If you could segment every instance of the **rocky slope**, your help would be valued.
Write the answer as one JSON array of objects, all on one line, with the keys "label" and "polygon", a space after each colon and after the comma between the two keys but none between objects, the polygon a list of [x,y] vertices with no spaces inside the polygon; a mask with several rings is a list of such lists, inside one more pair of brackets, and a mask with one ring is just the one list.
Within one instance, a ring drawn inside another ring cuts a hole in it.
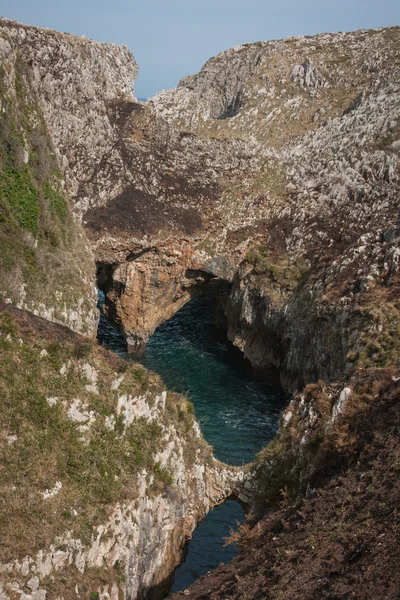
[{"label": "rocky slope", "polygon": [[[357,365],[389,364],[400,359],[395,341],[398,331],[397,280],[399,253],[398,206],[399,184],[399,78],[398,27],[384,30],[290,39],[234,48],[210,60],[198,75],[184,79],[176,90],[161,93],[149,102],[156,112],[172,122],[203,136],[236,137],[259,142],[259,154],[274,158],[262,174],[256,169],[248,173],[237,193],[244,200],[268,197],[263,217],[248,233],[248,244],[254,246],[235,272],[232,289],[226,308],[229,338],[243,350],[255,367],[275,366],[280,368],[284,386],[289,391],[298,389],[307,382],[337,376]],[[375,351],[367,348],[371,330],[382,332]]]},{"label": "rocky slope", "polygon": [[[303,410],[296,415],[303,420],[305,415],[311,418],[312,435],[300,438],[303,427],[291,421],[269,452],[268,460],[272,463],[275,452],[275,469],[268,469],[266,495],[269,502],[269,511],[256,525],[243,527],[240,539],[241,553],[228,565],[224,565],[200,579],[187,590],[171,597],[210,600],[262,600],[305,600],[355,598],[362,600],[393,599],[398,597],[399,566],[398,561],[399,527],[398,505],[400,496],[398,481],[399,459],[399,374],[389,370],[360,374],[349,382],[363,391],[349,398],[340,418],[332,419],[332,388],[311,385],[298,400]],[[294,478],[285,477],[282,460],[286,456],[286,465],[295,463],[306,474],[305,463],[309,466],[303,494],[292,495]],[[321,435],[321,417],[329,431]],[[297,450],[297,457],[289,455]],[[290,411],[297,412],[293,405]]]},{"label": "rocky slope", "polygon": [[254,43],[234,47],[210,59],[198,74],[184,78],[175,89],[161,92],[149,101],[156,111],[169,121],[176,123],[179,127],[205,136],[230,137],[247,140],[252,138],[268,147],[279,147],[297,136],[319,128],[322,121],[341,115],[366,87],[384,78],[399,67],[399,61],[397,45],[399,32],[397,27],[375,30],[360,30],[356,32],[293,37],[288,39]]},{"label": "rocky slope", "polygon": [[242,470],[225,466],[213,458],[211,449],[203,440],[191,406],[182,396],[166,392],[159,378],[137,365],[128,363],[67,329],[21,311],[0,305],[0,356],[2,411],[0,434],[0,596],[2,600],[88,597],[99,598],[158,598],[168,586],[173,569],[180,562],[183,547],[199,519],[212,507],[233,493],[247,500]]},{"label": "rocky slope", "polygon": [[[120,324],[132,346],[142,346],[156,325],[175,311],[195,293],[208,293],[210,279],[215,285],[235,282],[226,310],[230,337],[257,367],[275,365],[282,369],[284,385],[288,391],[329,372],[339,374],[351,366],[346,357],[358,355],[357,328],[348,326],[359,306],[369,302],[363,291],[379,282],[385,265],[397,262],[397,235],[387,244],[385,232],[397,228],[399,83],[398,28],[320,36],[249,45],[227,51],[210,60],[198,75],[184,79],[176,90],[161,93],[147,103],[140,116],[132,120],[131,151],[139,140],[152,157],[155,141],[166,133],[165,151],[146,178],[153,183],[152,215],[159,213],[158,200],[162,200],[165,220],[146,222],[146,210],[135,202],[134,215],[144,234],[130,237],[125,219],[114,214],[118,203],[111,203],[113,210],[93,211],[88,224],[91,229],[111,221],[115,224],[109,240],[103,233],[95,248],[100,258],[103,286],[108,295],[111,317]],[[191,228],[170,218],[171,205],[192,216]],[[319,336],[310,348],[311,356],[296,356],[303,339],[314,339],[314,332]],[[169,158],[170,179],[163,183],[165,157]],[[293,332],[299,319],[306,323],[300,341],[298,328]],[[347,300],[330,299],[329,286]],[[333,316],[337,326],[320,326]],[[184,186],[180,176],[185,174],[192,187]],[[377,320],[366,310],[365,321]],[[250,260],[243,260],[250,249]]]}]

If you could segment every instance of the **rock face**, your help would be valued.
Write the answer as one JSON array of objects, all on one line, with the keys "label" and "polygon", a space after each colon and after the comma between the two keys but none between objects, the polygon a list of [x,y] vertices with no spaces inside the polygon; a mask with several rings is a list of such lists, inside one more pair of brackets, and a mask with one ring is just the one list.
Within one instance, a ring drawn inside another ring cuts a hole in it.
[{"label": "rock face", "polygon": [[308,57],[304,63],[305,64],[297,65],[292,69],[291,75],[291,80],[296,83],[302,87],[311,88],[325,88],[329,87],[329,84],[322,73],[321,74],[315,66],[314,66]]},{"label": "rock face", "polygon": [[[165,392],[161,381],[137,365],[128,363],[60,327],[16,309],[6,309],[2,304],[0,315],[1,372],[7,382],[2,388],[3,425],[0,435],[0,446],[2,456],[0,502],[8,517],[0,522],[2,544],[0,568],[1,599],[9,600],[19,593],[21,598],[65,598],[98,593],[100,598],[158,598],[168,588],[173,570],[181,560],[183,547],[199,520],[214,506],[233,494],[247,502],[249,492],[243,485],[245,471],[222,464],[213,458],[211,448],[205,443],[188,404],[182,396]],[[20,373],[29,366],[31,374],[28,382]]]},{"label": "rock face", "polygon": [[[397,226],[398,154],[396,147],[399,113],[398,28],[380,30],[292,39],[234,48],[210,60],[198,75],[184,79],[177,89],[161,93],[146,103],[141,122],[133,121],[134,137],[147,140],[147,149],[152,155],[159,131],[168,131],[170,168],[174,173],[167,197],[160,179],[164,168],[159,162],[150,179],[156,183],[152,191],[169,208],[171,201],[198,214],[197,224],[182,237],[183,225],[175,219],[168,224],[176,233],[165,255],[166,233],[161,224],[143,225],[144,242],[136,232],[134,260],[120,240],[130,236],[114,228],[108,241],[102,233],[95,245],[103,264],[111,264],[117,275],[114,286],[108,285],[110,312],[132,342],[141,345],[156,326],[198,291],[187,282],[193,256],[198,270],[208,272],[207,266],[214,257],[232,266],[221,278],[234,285],[226,307],[229,338],[244,351],[255,367],[278,366],[287,391],[300,388],[307,381],[339,375],[350,368],[358,357],[365,359],[363,331],[378,327],[391,327],[384,316],[370,311],[372,294],[387,294],[386,281],[380,277],[389,263],[391,282],[397,268],[397,237],[388,244],[384,231]],[[184,189],[176,174],[190,174],[191,189]],[[148,122],[151,114],[159,129],[150,134]],[[135,221],[142,224],[143,212],[135,205]],[[371,54],[380,69],[368,67]],[[196,199],[194,182],[204,187]],[[102,223],[114,212],[105,209]],[[183,249],[184,261],[175,258]],[[236,114],[226,117],[233,106]],[[140,315],[153,314],[147,321]],[[184,142],[185,155],[180,154]]]},{"label": "rock face", "polygon": [[[229,283],[235,268],[225,257],[212,259],[204,252],[195,253],[191,239],[175,240],[167,239],[152,247],[144,248],[142,244],[133,244],[119,245],[115,249],[105,245],[97,250],[98,265],[97,278],[99,287],[107,294],[109,308],[108,317],[125,331],[129,350],[133,352],[143,349],[149,336],[160,323],[171,317],[185,304],[193,298],[200,295],[210,295],[216,297],[225,297],[229,289]],[[113,255],[112,266],[109,264]]]},{"label": "rock face", "polygon": [[[168,395],[142,371],[127,373],[125,365],[111,365],[82,341],[76,343],[62,330],[12,311],[5,313],[2,339],[2,371],[8,378],[4,391],[7,427],[0,435],[5,458],[1,500],[13,494],[16,511],[9,511],[2,536],[5,552],[1,559],[1,597],[65,598],[88,592],[104,597],[141,597],[146,593],[158,597],[167,586],[172,572],[181,559],[183,544],[206,511],[233,493],[247,502],[249,492],[242,486],[243,472],[215,462],[184,402]],[[152,299],[151,286],[171,289],[167,300],[180,305],[203,284],[233,275],[232,261],[200,253],[200,260],[184,250],[184,238],[203,227],[198,204],[210,201],[222,170],[240,167],[243,145],[232,144],[238,156],[216,172],[213,165],[226,161],[220,143],[181,138],[175,131],[173,157],[166,156],[162,127],[148,130],[148,113],[141,130],[132,126],[132,113],[141,121],[143,108],[135,101],[132,84],[138,68],[128,50],[1,20],[3,135],[5,182],[2,210],[9,218],[3,235],[2,271],[10,272],[2,282],[6,301],[87,334],[95,327],[94,263],[78,218],[83,215],[101,266],[101,251],[128,248],[126,263],[136,261],[130,276],[141,272],[137,254],[147,249],[150,231],[160,241],[176,229],[182,239],[182,257],[167,240],[163,251],[153,246],[154,278],[144,278],[144,294],[137,306],[146,336],[170,310],[166,304],[159,315],[145,315],[144,299]],[[9,479],[29,447],[29,483]],[[46,420],[42,455],[36,456],[34,448],[42,429],[39,414]],[[12,261],[13,237],[25,244],[17,262]],[[185,173],[177,183],[170,173],[179,159]],[[185,276],[191,289],[172,301]],[[29,389],[21,393],[28,381],[21,376],[29,362]],[[104,220],[119,240],[103,234]],[[17,545],[12,533],[20,526],[23,533]],[[155,178],[152,160],[162,162]],[[189,175],[195,169],[202,174],[200,181]],[[168,282],[175,269],[179,273],[174,284]],[[134,333],[141,322],[132,315]],[[69,199],[73,199],[76,219],[72,217]],[[20,402],[20,419],[12,412]],[[17,273],[22,285],[12,287]],[[176,411],[177,428],[169,418]],[[193,164],[186,165],[187,147]],[[73,307],[63,304],[68,293]],[[22,179],[25,196],[16,186]],[[19,506],[30,507],[22,517]],[[164,189],[162,198],[153,192]],[[149,215],[149,200],[155,210]],[[186,206],[187,198],[196,206]]]},{"label": "rock face", "polygon": [[[389,364],[399,356],[389,341],[398,318],[393,292],[398,280],[399,238],[386,235],[397,227],[399,186],[397,141],[399,117],[398,27],[384,30],[300,38],[242,46],[220,54],[209,61],[198,75],[183,80],[177,89],[161,93],[149,101],[156,111],[170,122],[203,136],[236,137],[260,142],[259,153],[272,157],[262,178],[255,168],[250,181],[244,181],[242,194],[246,199],[269,194],[262,221],[248,229],[248,246],[253,246],[236,271],[226,309],[229,336],[257,368],[274,366],[280,369],[282,382],[289,393],[308,382],[339,376],[356,365]],[[223,119],[212,118],[215,103],[240,92],[242,105],[235,117]],[[376,353],[366,349],[372,331],[382,331]],[[240,84],[230,73],[241,57],[244,67]],[[368,66],[371,54],[375,57],[380,72]]]},{"label": "rock face", "polygon": [[[133,86],[138,70],[135,60],[127,47],[108,43],[98,43],[69,34],[25,26],[11,21],[1,20],[1,34],[9,53],[18,56],[18,60],[25,64],[29,73],[30,83],[37,96],[51,139],[56,149],[66,181],[66,191],[73,197],[79,213],[86,210],[90,204],[100,205],[113,195],[117,195],[122,189],[116,180],[119,172],[123,171],[124,162],[113,129],[113,120],[128,118],[135,106]],[[98,166],[106,163],[108,167],[106,173]]]},{"label": "rock face", "polygon": [[[123,288],[116,279],[114,292],[107,296],[111,311],[134,347],[146,340],[156,325],[177,310],[195,291],[185,295],[181,288],[198,287],[194,277],[186,278],[188,270],[205,269],[212,262],[235,264],[236,256],[223,254],[220,262],[214,248],[216,223],[223,239],[230,233],[225,229],[226,205],[232,202],[227,181],[235,180],[248,169],[248,164],[259,164],[253,147],[234,140],[228,143],[185,135],[158,117],[154,111],[136,102],[133,91],[133,82],[137,73],[137,65],[129,51],[110,44],[100,44],[66,34],[29,27],[2,20],[2,35],[11,56],[18,57],[41,110],[65,180],[65,190],[73,200],[76,214],[83,219],[98,261],[112,266],[117,255],[129,256],[116,275],[140,283],[144,292],[135,289],[136,302],[130,297],[119,297]],[[152,257],[146,257],[152,271],[159,273],[157,285],[142,282],[132,256],[146,254],[151,248]],[[254,222],[264,207],[256,207],[256,214],[250,216],[244,203],[233,215],[236,227],[246,227],[249,222]],[[173,269],[176,284],[173,290],[170,269],[171,255],[184,254]],[[159,314],[151,317],[150,298]],[[194,251],[191,256],[184,249],[188,244]],[[185,300],[174,300],[183,293]],[[125,307],[130,306],[128,319]],[[164,258],[163,247],[168,247]]]},{"label": "rock face", "polygon": [[[65,64],[65,53],[60,49],[63,45],[55,33],[42,33],[38,30],[14,25],[1,19],[0,24],[0,212],[0,299],[40,315],[50,320],[65,324],[75,331],[89,335],[95,333],[98,321],[95,304],[96,292],[94,273],[94,258],[82,228],[74,217],[69,192],[71,184],[61,170],[65,163],[65,158],[54,144],[57,139],[51,127],[49,106],[53,106],[53,116],[58,128],[63,126],[58,106],[77,101],[77,95],[71,92],[65,79],[59,77],[54,85],[45,66]],[[64,137],[71,131],[69,124],[64,123]],[[36,63],[33,47],[42,60],[41,64]]]},{"label": "rock face", "polygon": [[[316,111],[323,109],[327,118],[339,116],[367,85],[383,79],[396,70],[398,27],[374,30],[291,38],[236,46],[211,58],[198,74],[183,79],[176,89],[161,92],[148,101],[158,113],[181,128],[201,135],[221,138],[232,137],[245,140],[257,140],[266,148],[280,147],[286,140],[289,144],[299,135],[315,128],[312,124],[312,118]],[[240,92],[241,108],[232,118],[220,118]]]}]

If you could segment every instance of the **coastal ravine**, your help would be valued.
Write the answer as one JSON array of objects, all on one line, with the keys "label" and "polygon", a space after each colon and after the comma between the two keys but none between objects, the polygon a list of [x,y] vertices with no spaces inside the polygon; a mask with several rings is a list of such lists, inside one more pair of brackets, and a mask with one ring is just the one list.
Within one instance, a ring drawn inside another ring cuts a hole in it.
[{"label": "coastal ravine", "polygon": [[[250,462],[256,454],[275,434],[284,399],[281,389],[273,382],[256,380],[252,377],[247,364],[236,349],[219,335],[213,325],[212,299],[204,296],[190,302],[168,321],[160,325],[149,340],[144,354],[133,359],[160,375],[169,389],[186,395],[193,403],[204,437],[214,448],[214,456],[230,465],[240,465]],[[213,509],[196,529],[190,542],[186,559],[176,570],[172,591],[176,592],[184,589],[205,573],[222,563],[227,563],[237,554],[236,545],[225,545],[225,539],[245,518],[244,509],[234,500],[228,500],[223,504]],[[98,332],[98,342],[129,360],[125,340],[101,315]],[[99,305],[105,300],[100,292]]]}]

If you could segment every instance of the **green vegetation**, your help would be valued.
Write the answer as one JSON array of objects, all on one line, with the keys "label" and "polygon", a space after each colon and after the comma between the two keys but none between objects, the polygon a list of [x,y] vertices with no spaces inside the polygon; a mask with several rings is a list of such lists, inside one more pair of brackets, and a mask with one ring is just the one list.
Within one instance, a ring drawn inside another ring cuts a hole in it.
[{"label": "green vegetation", "polygon": [[21,170],[17,169],[13,166],[7,165],[3,170],[0,187],[0,193],[3,200],[2,213],[2,218],[5,222],[8,215],[9,219],[15,219],[17,225],[37,236],[39,231],[39,225],[38,223],[39,215],[38,192],[32,181],[30,174],[26,166]]},{"label": "green vegetation", "polygon": [[298,285],[307,271],[307,267],[304,261],[291,259],[286,255],[278,255],[272,252],[271,249],[265,246],[259,246],[251,249],[246,256],[245,260],[253,265],[253,271],[256,275],[260,275],[262,283],[270,287],[276,287],[282,290],[292,290]]},{"label": "green vegetation", "polygon": [[[29,554],[47,546],[67,529],[87,544],[97,525],[105,522],[115,502],[134,501],[137,496],[137,476],[147,471],[147,494],[151,496],[166,492],[174,482],[174,474],[154,457],[165,448],[168,441],[165,432],[171,425],[183,439],[188,462],[194,462],[199,447],[207,458],[211,453],[211,448],[191,431],[193,424],[193,406],[178,394],[169,394],[165,411],[156,419],[137,418],[126,424],[124,413],[117,410],[118,399],[123,395],[135,398],[146,394],[147,403],[152,406],[164,387],[158,376],[144,370],[141,366],[125,361],[124,378],[117,391],[112,389],[112,384],[118,377],[118,365],[123,361],[114,357],[110,364],[106,359],[104,353],[96,344],[75,339],[55,328],[45,334],[38,334],[37,329],[9,312],[2,312],[0,316],[0,395],[2,399],[2,418],[0,428],[0,516],[1,560],[6,561]],[[84,364],[96,370],[98,393],[91,391]],[[87,415],[82,421],[74,420],[69,412],[78,398],[78,411]],[[45,500],[43,493],[54,488],[58,481],[63,486],[55,496]]]},{"label": "green vegetation", "polygon": [[50,209],[53,215],[58,218],[61,222],[65,222],[67,215],[67,203],[64,197],[58,190],[53,188],[48,182],[44,186],[44,197],[49,203]]}]

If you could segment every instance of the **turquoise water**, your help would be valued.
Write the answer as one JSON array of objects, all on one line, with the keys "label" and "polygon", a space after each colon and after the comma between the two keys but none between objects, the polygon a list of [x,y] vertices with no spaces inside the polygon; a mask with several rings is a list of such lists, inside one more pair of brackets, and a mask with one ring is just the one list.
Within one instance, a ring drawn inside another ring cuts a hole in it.
[{"label": "turquoise water", "polygon": [[[214,448],[214,454],[218,459],[233,465],[242,465],[252,460],[256,454],[274,435],[284,399],[281,389],[271,382],[261,381],[252,378],[247,365],[238,351],[218,335],[212,324],[212,302],[210,298],[197,298],[183,307],[173,318],[159,326],[149,341],[145,353],[134,358],[146,367],[160,374],[169,389],[186,394],[193,403],[204,437]],[[229,562],[238,553],[235,545],[224,546],[224,540],[237,523],[243,523],[245,516],[242,508],[235,500],[230,500],[210,512],[194,532],[185,562],[176,570],[172,591],[179,591],[184,589],[199,577],[220,564]],[[98,337],[101,344],[129,359],[124,338],[109,325],[101,315]]]}]

